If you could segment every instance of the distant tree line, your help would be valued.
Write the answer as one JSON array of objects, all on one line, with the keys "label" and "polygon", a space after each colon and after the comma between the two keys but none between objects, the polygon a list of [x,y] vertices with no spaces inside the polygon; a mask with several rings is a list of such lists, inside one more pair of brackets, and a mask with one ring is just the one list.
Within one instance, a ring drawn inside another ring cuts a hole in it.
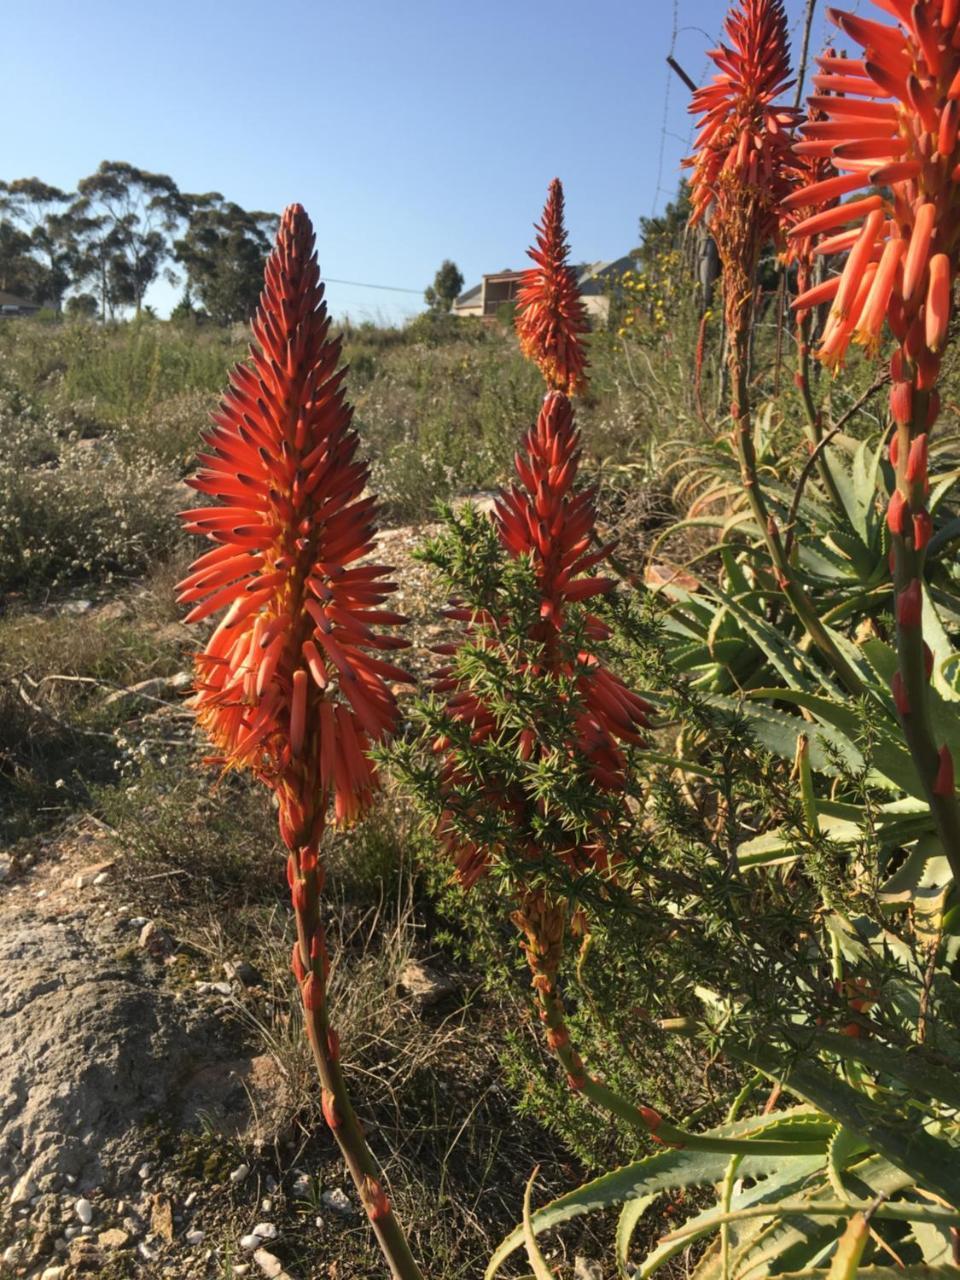
[{"label": "distant tree line", "polygon": [[66,192],[35,177],[0,183],[0,288],[56,310],[109,320],[132,311],[141,314],[147,289],[159,278],[185,286],[174,314],[206,316],[220,325],[245,320],[253,313],[262,283],[263,269],[279,220],[275,214],[245,209],[216,192],[197,194],[182,192],[172,178],[119,161],[103,161],[95,173],[78,181],[76,192]]}]

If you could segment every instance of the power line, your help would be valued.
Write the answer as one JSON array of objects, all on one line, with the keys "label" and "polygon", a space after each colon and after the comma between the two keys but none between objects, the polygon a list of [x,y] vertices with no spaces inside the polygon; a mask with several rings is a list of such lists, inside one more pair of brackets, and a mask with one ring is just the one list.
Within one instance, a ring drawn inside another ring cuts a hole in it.
[{"label": "power line", "polygon": [[325,282],[364,288],[405,293],[410,294],[423,295],[423,289],[411,289],[402,287],[368,283],[342,279],[326,276],[322,276]]},{"label": "power line", "polygon": [[[661,192],[665,157],[666,137],[670,97],[671,81],[670,70],[668,66],[664,96],[663,113],[657,169],[657,174],[651,212],[651,217],[655,216]],[[675,52],[678,30],[678,0],[673,0],[671,45],[668,56],[668,64]]]}]

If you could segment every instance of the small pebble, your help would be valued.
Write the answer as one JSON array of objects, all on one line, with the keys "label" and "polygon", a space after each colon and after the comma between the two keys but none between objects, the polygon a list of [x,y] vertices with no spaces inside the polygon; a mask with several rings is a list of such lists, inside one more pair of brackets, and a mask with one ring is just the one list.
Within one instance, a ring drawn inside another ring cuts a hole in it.
[{"label": "small pebble", "polygon": [[285,1275],[282,1264],[277,1257],[265,1249],[258,1249],[254,1255],[254,1259],[264,1274],[271,1280],[281,1280]]},{"label": "small pebble", "polygon": [[239,1241],[240,1247],[247,1251],[252,1251],[258,1249],[261,1243],[260,1237],[254,1234],[248,1234],[241,1237]]},{"label": "small pebble", "polygon": [[204,1231],[197,1229],[186,1232],[185,1238],[186,1242],[193,1246],[199,1245],[204,1240]]},{"label": "small pebble", "polygon": [[263,1240],[271,1240],[276,1238],[278,1234],[277,1228],[273,1223],[267,1222],[261,1222],[254,1227],[252,1233]]},{"label": "small pebble", "polygon": [[195,1189],[188,1194],[184,1201],[184,1208],[188,1209],[195,1203],[198,1194]]},{"label": "small pebble", "polygon": [[250,1173],[249,1165],[241,1164],[229,1174],[229,1181],[235,1185],[242,1183]]},{"label": "small pebble", "polygon": [[265,1213],[271,1213],[273,1205],[272,1201],[269,1197],[265,1197],[261,1202],[261,1211]]},{"label": "small pebble", "polygon": [[88,1225],[92,1222],[93,1212],[93,1206],[89,1200],[83,1198],[76,1201],[75,1210],[77,1216],[84,1225]]},{"label": "small pebble", "polygon": [[354,1208],[347,1194],[340,1188],[336,1188],[322,1193],[321,1200],[326,1206],[343,1215],[349,1215],[354,1213]]},{"label": "small pebble", "polygon": [[152,1165],[146,1161],[138,1168],[138,1176],[141,1181],[146,1180],[150,1175],[152,1171]]}]

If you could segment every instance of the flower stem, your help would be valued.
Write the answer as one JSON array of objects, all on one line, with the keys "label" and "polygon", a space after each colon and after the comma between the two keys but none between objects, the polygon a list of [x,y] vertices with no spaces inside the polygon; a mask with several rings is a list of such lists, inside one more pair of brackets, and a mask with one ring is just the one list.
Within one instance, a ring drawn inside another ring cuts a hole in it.
[{"label": "flower stem", "polygon": [[[684,1149],[750,1155],[788,1155],[820,1152],[822,1144],[746,1138],[719,1138],[689,1133],[674,1125],[653,1108],[632,1102],[587,1073],[581,1058],[570,1038],[563,1001],[556,984],[556,961],[559,957],[563,907],[545,906],[543,896],[531,894],[518,915],[522,916],[527,936],[524,947],[533,975],[533,982],[548,1045],[566,1072],[569,1086],[603,1110],[636,1128],[660,1144]],[[546,926],[546,936],[538,938],[533,929]]]},{"label": "flower stem", "polygon": [[[936,742],[930,696],[930,673],[932,662],[923,638],[922,599],[926,546],[918,544],[915,517],[926,518],[926,464],[915,475],[910,471],[912,450],[926,431],[930,393],[913,388],[913,422],[897,427],[897,486],[894,497],[901,496],[910,519],[900,518],[901,532],[893,531],[893,577],[898,671],[900,686],[897,702],[904,735],[922,783],[942,845],[956,884],[960,884],[960,809],[952,775],[952,762],[948,777],[943,776],[943,755]],[[915,608],[907,607],[909,592],[915,593]]]},{"label": "flower stem", "polygon": [[297,936],[294,953],[294,969],[300,981],[306,1029],[322,1087],[324,1116],[336,1139],[391,1274],[394,1280],[422,1280],[422,1275],[384,1189],[379,1170],[371,1154],[350,1099],[340,1064],[338,1039],[330,1023],[326,987],[327,958],[319,912],[319,894],[322,876],[314,856],[293,856],[295,879],[294,896]]},{"label": "flower stem", "polygon": [[778,526],[767,509],[758,478],[756,453],[753,440],[746,356],[748,316],[746,312],[737,332],[732,332],[728,356],[733,396],[731,411],[734,425],[733,436],[740,464],[741,480],[756,522],[764,539],[778,582],[800,623],[821,654],[850,693],[857,696],[862,692],[862,683],[856,672],[843,655],[821,621],[812,602],[803,587],[795,580],[785,554]]},{"label": "flower stem", "polygon": [[822,484],[836,509],[840,511],[845,509],[825,453],[822,415],[813,398],[811,379],[810,343],[813,315],[812,311],[806,311],[798,324],[798,386],[805,413],[808,439],[812,450],[817,451],[816,466]]}]

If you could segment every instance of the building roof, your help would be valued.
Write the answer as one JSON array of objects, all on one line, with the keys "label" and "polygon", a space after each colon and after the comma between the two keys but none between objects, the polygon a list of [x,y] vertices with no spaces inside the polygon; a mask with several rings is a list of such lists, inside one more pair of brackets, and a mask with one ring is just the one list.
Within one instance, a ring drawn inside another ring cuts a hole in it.
[{"label": "building roof", "polygon": [[594,295],[603,293],[610,277],[618,277],[634,266],[633,260],[628,255],[614,260],[603,260],[592,263],[578,264],[574,269],[577,273],[577,283],[581,294]]},{"label": "building roof", "polygon": [[[610,277],[617,277],[634,266],[633,259],[627,256],[611,260],[602,260],[574,265],[573,269],[576,274],[578,288],[583,295],[598,295],[604,292]],[[483,281],[467,290],[457,297],[453,306],[462,307],[479,303],[483,287]],[[522,273],[506,269],[501,271],[485,274],[484,280],[508,277]]]},{"label": "building roof", "polygon": [[482,283],[465,291],[456,298],[454,305],[467,305],[472,302],[479,302],[482,289]]}]

